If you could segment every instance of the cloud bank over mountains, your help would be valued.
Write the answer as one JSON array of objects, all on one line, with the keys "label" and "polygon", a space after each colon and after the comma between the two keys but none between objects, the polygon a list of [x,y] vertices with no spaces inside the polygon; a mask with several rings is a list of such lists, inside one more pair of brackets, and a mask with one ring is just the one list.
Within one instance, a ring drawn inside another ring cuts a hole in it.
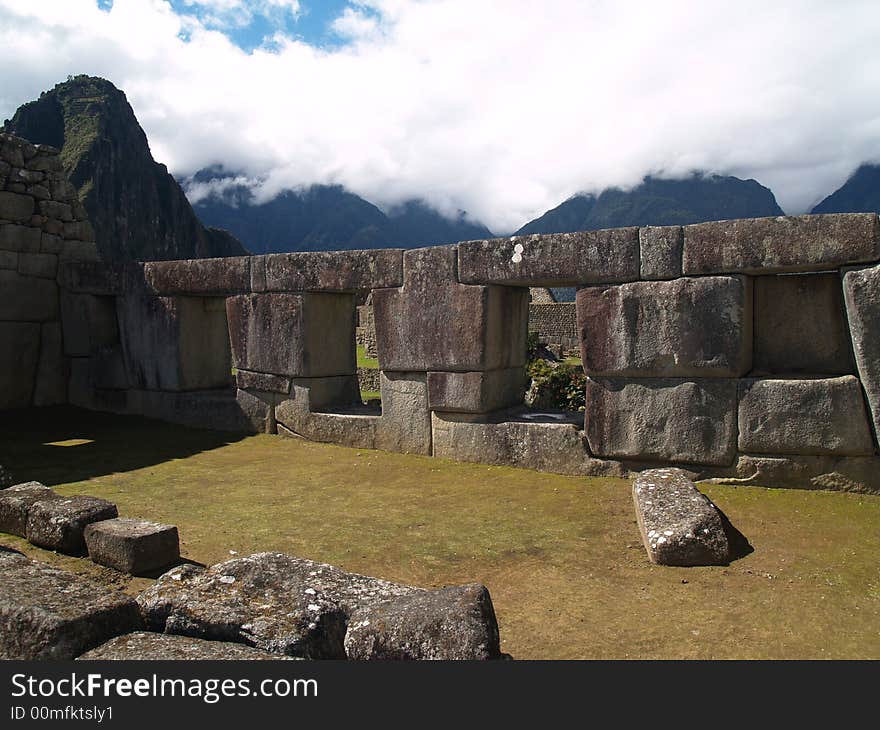
[{"label": "cloud bank over mountains", "polygon": [[[319,46],[296,34],[296,22],[317,0],[205,1],[116,0],[112,4],[93,0],[0,0],[0,116],[10,117],[17,106],[74,73],[105,76],[126,93],[151,142],[153,154],[181,178],[218,162],[254,184],[258,200],[270,199],[281,190],[314,184],[339,184],[385,208],[418,196],[448,215],[463,210],[498,231],[510,231],[573,194],[638,184],[644,175],[685,176],[694,169],[754,178],[771,187],[787,213],[802,212],[840,185],[860,163],[880,161],[880,15],[875,2],[798,0],[721,2],[566,0],[363,0],[347,3],[329,23],[339,44]],[[259,47],[247,52],[230,29],[256,14],[278,21]]]}]

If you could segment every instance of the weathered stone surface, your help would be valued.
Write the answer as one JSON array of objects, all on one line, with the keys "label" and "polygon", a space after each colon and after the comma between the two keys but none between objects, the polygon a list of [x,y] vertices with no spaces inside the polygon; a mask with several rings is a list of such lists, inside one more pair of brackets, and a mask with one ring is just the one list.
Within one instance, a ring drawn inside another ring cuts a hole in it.
[{"label": "weathered stone surface", "polygon": [[383,371],[380,376],[380,387],[382,398],[382,416],[376,427],[375,448],[396,452],[430,455],[432,451],[431,416],[428,404],[428,389],[426,373],[390,372]]},{"label": "weathered stone surface", "polygon": [[0,300],[0,321],[16,321],[37,322],[58,319],[58,288],[55,282],[47,279],[21,275],[16,271],[0,270],[0,291],[4,292]]},{"label": "weathered stone surface", "polygon": [[681,226],[650,226],[639,228],[640,272],[640,278],[647,280],[675,279],[681,276],[682,270],[683,230]]},{"label": "weathered stone surface", "polygon": [[880,223],[875,212],[821,215],[786,216],[701,223],[684,227],[683,273],[687,275],[734,272],[764,274],[786,272],[821,271],[849,264],[877,261],[880,256]]},{"label": "weathered stone surface", "polygon": [[382,289],[372,292],[380,369],[391,371],[463,371],[494,370],[524,365],[528,307],[528,291],[522,288],[490,286],[486,287],[459,284],[456,280],[456,246],[447,246],[406,251],[404,255],[404,287],[397,289]]},{"label": "weathered stone surface", "polygon": [[42,323],[40,351],[33,397],[33,404],[37,407],[62,404],[67,402],[67,380],[68,374],[63,355],[61,323],[57,322]]},{"label": "weathered stone surface", "polygon": [[585,371],[593,375],[649,377],[736,377],[744,374],[751,368],[752,330],[752,293],[750,281],[744,277],[702,277],[658,282],[639,282],[614,286],[585,287],[579,290],[576,296],[582,359]]},{"label": "weathered stone surface", "polygon": [[8,251],[0,250],[0,269],[18,270],[18,253]]},{"label": "weathered stone surface", "polygon": [[63,240],[58,236],[47,233],[42,233],[41,237],[40,250],[41,253],[47,253],[58,254],[63,251]]},{"label": "weathered stone surface", "polygon": [[736,449],[736,381],[717,379],[690,380],[670,379],[646,379],[640,380],[587,378],[585,429],[591,453],[597,457],[717,465],[728,465],[733,462]]},{"label": "weathered stone surface", "polygon": [[316,291],[329,292],[342,292],[400,286],[403,280],[403,251],[393,249],[377,249],[379,250],[344,251],[274,254],[252,257],[252,291],[257,292],[267,291],[300,292]]},{"label": "weathered stone surface", "polygon": [[880,266],[847,272],[844,276],[844,289],[845,303],[852,344],[859,376],[866,394],[874,425],[875,434],[880,434],[880,339],[877,335],[880,330]]},{"label": "weathered stone surface", "polygon": [[643,472],[633,481],[633,499],[642,540],[651,562],[659,565],[688,566],[726,564],[730,559],[730,547],[721,516],[712,502],[700,493],[684,472],[678,469],[655,469]]},{"label": "weathered stone surface", "polygon": [[79,656],[77,660],[100,661],[122,660],[127,661],[209,660],[218,661],[247,660],[291,660],[292,658],[266,652],[238,643],[219,641],[209,641],[190,637],[150,632],[135,632],[113,638],[100,646]]},{"label": "weathered stone surface", "polygon": [[224,300],[220,298],[198,297],[159,297],[152,295],[138,279],[136,270],[127,276],[126,293],[118,302],[121,341],[130,383],[135,387],[150,390],[184,391],[228,387],[232,384],[231,358]]},{"label": "weathered stone surface", "polygon": [[739,385],[739,450],[748,453],[867,455],[873,453],[873,443],[859,380],[851,375],[836,378],[801,380],[751,379],[741,381]]},{"label": "weathered stone surface", "polygon": [[840,277],[836,273],[755,277],[754,282],[755,312],[755,339],[753,365],[753,374],[850,374],[855,372],[842,293]]},{"label": "weathered stone surface", "polygon": [[0,322],[0,409],[28,407],[32,403],[40,346],[40,324],[24,322]]},{"label": "weathered stone surface", "polygon": [[[123,265],[111,262],[95,261],[69,261],[59,267],[60,280],[63,287],[73,293],[114,296],[121,296],[125,289],[125,273]],[[44,233],[44,243],[47,238]]]},{"label": "weathered stone surface", "polygon": [[86,294],[74,294],[64,290],[61,295],[61,318],[63,329],[65,354],[71,356],[86,356],[94,353],[100,348],[117,344],[120,340],[119,328],[117,318],[115,298],[106,296],[98,296]]},{"label": "weathered stone surface", "polygon": [[233,360],[236,368],[293,377],[322,377],[351,374],[356,370],[354,339],[354,302],[352,296],[344,294],[282,294],[271,293],[245,295],[229,298],[226,303]]},{"label": "weathered stone surface", "polygon": [[0,219],[19,222],[24,222],[29,220],[34,211],[34,200],[30,196],[9,192],[0,192]]},{"label": "weathered stone surface", "polygon": [[85,527],[91,523],[118,517],[116,504],[96,497],[77,496],[35,502],[31,507],[28,516],[26,535],[28,541],[37,546],[73,555],[80,555],[86,552],[84,533]]},{"label": "weathered stone surface", "polygon": [[127,372],[122,351],[121,345],[115,344],[97,348],[93,352],[89,362],[90,374],[90,382],[95,388],[113,390],[126,390],[129,386]]},{"label": "weathered stone surface", "polygon": [[500,658],[499,633],[493,605],[488,591],[483,585],[474,584],[416,593],[361,608],[352,614],[344,643],[347,657],[354,660],[487,660]]},{"label": "weathered stone surface", "polygon": [[27,518],[31,507],[35,502],[62,498],[53,490],[38,482],[27,482],[0,490],[0,531],[21,537],[26,537]]},{"label": "weathered stone surface", "polygon": [[429,372],[427,377],[429,406],[430,410],[450,412],[483,413],[522,404],[526,385],[526,377],[522,367],[502,370],[466,372]]},{"label": "weathered stone surface", "polygon": [[273,422],[271,405],[244,390],[210,390],[198,392],[170,392],[133,390],[128,392],[128,407],[130,411],[152,418],[188,426],[240,433],[258,433],[270,431]]},{"label": "weathered stone surface", "polygon": [[726,475],[706,474],[707,481],[729,484],[751,484],[768,487],[833,490],[863,493],[880,494],[880,458],[875,456],[865,457],[818,455],[796,455],[780,456],[758,455],[740,455],[734,469]]},{"label": "weathered stone surface", "polygon": [[289,394],[291,386],[291,380],[285,377],[269,374],[237,369],[235,376],[237,387],[241,389],[249,389],[284,394]]},{"label": "weathered stone surface", "polygon": [[[375,448],[376,429],[380,420],[379,414],[351,413],[350,406],[359,400],[358,385],[353,376],[341,378],[296,379],[289,396],[274,409],[280,435],[302,438],[313,441],[345,445],[356,448]],[[321,409],[335,408],[338,412],[316,412]]]},{"label": "weathered stone surface", "polygon": [[137,598],[149,629],[211,640],[235,641],[275,653],[314,659],[345,658],[344,637],[350,615],[360,608],[397,596],[414,593],[420,589],[346,572],[332,566],[279,553],[259,553],[218,564],[205,569],[190,565],[177,567],[166,573]]},{"label": "weathered stone surface", "polygon": [[125,518],[117,518],[91,523],[85,527],[84,536],[89,556],[92,561],[132,575],[144,575],[178,561],[180,556],[178,531],[176,526],[161,524],[139,519]]},{"label": "weathered stone surface", "polygon": [[0,227],[0,248],[7,251],[37,253],[40,249],[42,232],[41,234],[41,229],[13,224],[2,224]]},{"label": "weathered stone surface", "polygon": [[115,636],[142,628],[143,624],[135,599],[123,593],[109,590],[95,581],[30,560],[17,553],[0,550],[0,658],[23,660],[37,659],[50,660],[70,660]]},{"label": "weathered stone surface", "polygon": [[55,201],[40,201],[38,205],[39,211],[43,216],[67,222],[73,221],[73,215],[71,206],[66,203]]},{"label": "weathered stone surface", "polygon": [[56,279],[58,264],[58,258],[55,254],[35,253],[20,253],[18,259],[18,270],[21,275],[52,279]]},{"label": "weathered stone surface", "polygon": [[583,420],[576,414],[499,413],[486,417],[463,414],[434,412],[432,416],[433,455],[437,457],[479,463],[513,466],[551,473],[579,475],[592,473],[596,460],[589,457],[579,431]]},{"label": "weathered stone surface", "polygon": [[606,230],[556,234],[541,234],[459,243],[459,282],[473,284],[498,284],[524,286],[570,286],[580,284],[622,282],[636,280],[639,276],[639,228],[630,227]]},{"label": "weathered stone surface", "polygon": [[149,262],[144,265],[144,275],[147,283],[157,294],[165,296],[176,295],[213,295],[236,294],[247,292],[250,288],[250,257],[229,257],[225,258]]}]

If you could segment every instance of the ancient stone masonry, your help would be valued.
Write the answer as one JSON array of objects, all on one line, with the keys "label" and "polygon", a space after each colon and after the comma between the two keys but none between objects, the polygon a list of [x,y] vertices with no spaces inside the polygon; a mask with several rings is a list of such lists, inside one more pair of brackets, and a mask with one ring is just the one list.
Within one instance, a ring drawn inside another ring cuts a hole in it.
[{"label": "ancient stone masonry", "polygon": [[[56,152],[4,136],[0,220],[0,343],[0,403],[7,408],[65,401],[92,409],[141,414],[197,427],[282,434],[320,441],[567,473],[627,476],[647,468],[682,467],[691,477],[805,487],[880,491],[877,434],[880,418],[880,221],[875,213],[785,217],[493,239],[425,249],[325,252],[118,265],[96,261],[86,220],[60,175]],[[535,413],[522,406],[530,288],[577,286],[576,330],[587,379],[585,414]],[[362,345],[369,314],[356,308],[369,295],[372,304],[382,409],[365,407],[359,397],[355,336],[359,316]]]}]

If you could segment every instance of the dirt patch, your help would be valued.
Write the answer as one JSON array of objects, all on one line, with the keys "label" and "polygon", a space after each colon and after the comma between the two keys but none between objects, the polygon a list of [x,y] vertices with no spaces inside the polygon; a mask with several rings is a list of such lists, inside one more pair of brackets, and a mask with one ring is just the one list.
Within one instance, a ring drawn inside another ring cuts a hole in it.
[{"label": "dirt patch", "polygon": [[[880,498],[866,495],[711,485],[704,489],[749,540],[755,551],[726,567],[673,568],[650,565],[640,542],[627,481],[571,477],[311,443],[270,436],[235,437],[132,418],[91,414],[73,409],[44,409],[21,416],[0,429],[0,460],[21,480],[41,480],[67,495],[84,493],[116,501],[121,515],[178,524],[185,558],[207,564],[261,550],[278,550],[392,580],[432,587],[480,580],[489,587],[498,614],[503,650],[518,658],[880,658]],[[123,577],[86,560],[54,555],[2,534],[0,543],[68,568],[93,573],[132,593],[150,581]],[[76,446],[46,446],[52,442],[77,440]]]}]

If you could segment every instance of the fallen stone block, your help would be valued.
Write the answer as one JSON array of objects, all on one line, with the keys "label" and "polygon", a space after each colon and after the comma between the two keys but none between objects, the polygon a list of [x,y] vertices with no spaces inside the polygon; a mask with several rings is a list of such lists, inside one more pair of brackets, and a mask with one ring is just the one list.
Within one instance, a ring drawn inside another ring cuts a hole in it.
[{"label": "fallen stone block", "polygon": [[729,272],[762,274],[792,272],[822,271],[850,264],[877,261],[880,256],[880,224],[876,213],[836,214],[770,217],[694,224],[684,227],[683,275],[725,273]]},{"label": "fallen stone block", "polygon": [[590,375],[644,377],[738,377],[750,370],[752,362],[752,283],[747,277],[701,277],[676,279],[672,281],[638,282],[614,286],[585,287],[577,291],[577,319],[584,370]]},{"label": "fallen stone block", "polygon": [[348,573],[332,566],[279,553],[259,553],[204,568],[188,565],[174,568],[161,577],[137,598],[149,630],[213,640],[239,642],[274,653],[314,659],[345,658],[344,641],[349,616],[359,608],[397,596],[415,593],[419,589],[365,576]]},{"label": "fallen stone block", "polygon": [[860,383],[853,375],[835,378],[791,380],[773,379],[744,379],[739,382],[739,450],[745,453],[867,455],[874,453],[873,441]]},{"label": "fallen stone block", "polygon": [[123,593],[109,590],[95,581],[26,558],[18,553],[0,551],[0,658],[22,660],[38,659],[70,660],[118,635],[141,629],[143,624],[135,599]]},{"label": "fallen stone block", "polygon": [[28,516],[26,531],[27,540],[37,546],[67,554],[80,555],[87,551],[83,532],[88,524],[117,517],[118,513],[116,505],[106,500],[87,496],[74,496],[65,498],[37,501],[31,506]]},{"label": "fallen stone block", "polygon": [[501,658],[498,628],[493,605],[488,591],[483,585],[473,584],[416,593],[361,608],[352,614],[345,638],[345,650],[349,659],[358,660],[488,660]]},{"label": "fallen stone block", "polygon": [[643,471],[633,482],[633,497],[640,533],[650,561],[655,564],[677,566],[720,565],[730,561],[730,546],[721,515],[713,503],[698,490],[682,470],[672,468]]},{"label": "fallen stone block", "polygon": [[292,660],[293,658],[269,653],[238,643],[206,640],[184,636],[146,632],[134,632],[111,639],[100,646],[79,656],[77,660],[97,661],[120,660],[154,661],[175,660],[212,660],[216,661],[239,660]]},{"label": "fallen stone block", "polygon": [[117,518],[91,523],[85,527],[84,537],[90,559],[94,562],[134,575],[144,575],[177,562],[180,556],[178,531],[176,526],[160,524],[144,520],[127,518]]},{"label": "fallen stone block", "polygon": [[21,537],[26,537],[26,531],[28,515],[33,504],[39,501],[58,499],[62,497],[41,483],[35,481],[11,486],[0,491],[0,531]]}]

